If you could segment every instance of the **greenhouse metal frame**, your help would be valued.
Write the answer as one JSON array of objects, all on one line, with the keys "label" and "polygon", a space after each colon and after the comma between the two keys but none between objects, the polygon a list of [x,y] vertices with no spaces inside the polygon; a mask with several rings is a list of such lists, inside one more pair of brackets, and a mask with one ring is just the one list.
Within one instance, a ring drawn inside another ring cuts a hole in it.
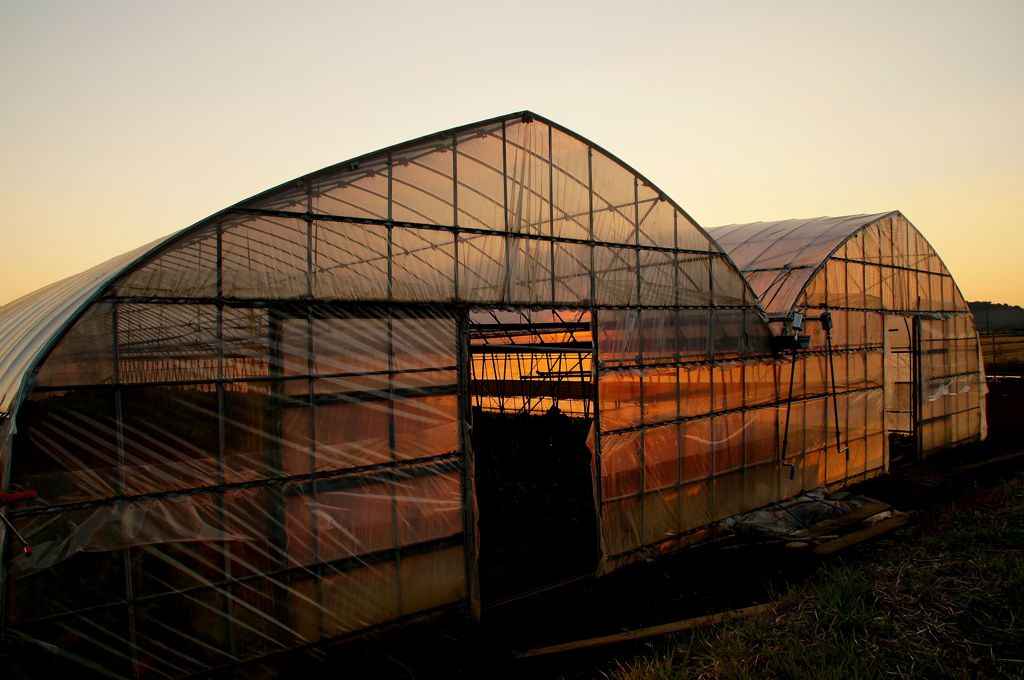
[{"label": "greenhouse metal frame", "polygon": [[[557,485],[526,499],[591,518],[544,547],[551,555],[547,580],[604,572],[698,539],[712,522],[824,485],[843,485],[884,471],[898,413],[874,420],[875,407],[927,383],[956,407],[931,413],[919,451],[983,437],[983,393],[972,322],[945,268],[936,269],[942,306],[916,322],[920,336],[945,352],[952,332],[959,372],[949,376],[886,367],[878,343],[851,343],[849,331],[824,355],[821,332],[812,329],[810,349],[781,349],[795,311],[831,310],[840,328],[868,308],[804,294],[784,308],[767,299],[756,266],[739,271],[724,229],[709,235],[652,183],[593,143],[533,113],[520,112],[414,140],[312,173],[226,209],[192,227],[0,308],[1,490],[35,489],[40,498],[5,511],[35,552],[25,557],[12,533],[3,528],[2,602],[4,659],[17,673],[79,665],[122,677],[179,676],[225,668],[454,608],[476,617],[514,567],[496,561],[481,586],[481,558],[509,527],[493,530],[501,479],[517,472]],[[515,450],[510,432],[565,443],[565,449]],[[841,260],[832,244],[811,268],[828,272]]]}]

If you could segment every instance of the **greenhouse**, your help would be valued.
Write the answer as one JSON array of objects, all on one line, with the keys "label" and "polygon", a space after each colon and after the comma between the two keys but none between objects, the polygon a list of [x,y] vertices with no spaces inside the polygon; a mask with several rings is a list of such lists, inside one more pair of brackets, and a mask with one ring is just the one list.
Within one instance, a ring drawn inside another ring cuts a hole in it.
[{"label": "greenhouse", "polygon": [[[866,468],[879,467],[888,446],[895,457],[925,458],[939,449],[985,438],[985,380],[977,331],[970,311],[949,271],[921,233],[899,211],[870,215],[754,223],[713,228],[709,232],[724,247],[747,278],[780,336],[792,332],[794,313],[804,316],[811,351],[794,353],[789,377],[782,380],[793,422],[828,421],[809,404],[796,404],[803,394],[820,390],[822,376],[833,376],[832,394],[844,394],[835,401],[833,430],[843,434],[851,469],[821,478],[828,482],[849,476]],[[832,328],[827,331],[817,319],[827,311]]]},{"label": "greenhouse", "polygon": [[[984,435],[982,382],[972,319],[950,276],[919,233],[898,213],[827,222],[760,224],[706,231],[645,178],[592,142],[525,111],[435,134],[319,170],[237,204],[177,233],[0,307],[0,490],[27,498],[5,508],[0,598],[4,663],[26,676],[80,666],[123,677],[179,676],[215,670],[453,610],[480,619],[482,604],[586,575],[600,575],[654,553],[699,540],[712,522],[824,485],[842,485],[886,470],[890,433],[915,439],[920,452]],[[824,310],[836,324],[825,333]]]}]

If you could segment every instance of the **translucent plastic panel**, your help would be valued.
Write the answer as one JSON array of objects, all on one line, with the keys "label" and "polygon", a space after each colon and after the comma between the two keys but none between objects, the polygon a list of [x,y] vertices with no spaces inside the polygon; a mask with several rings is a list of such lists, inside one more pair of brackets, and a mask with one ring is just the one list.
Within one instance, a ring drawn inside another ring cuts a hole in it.
[{"label": "translucent plastic panel", "polygon": [[[321,596],[323,616],[323,637],[332,637],[373,625],[397,617],[397,586],[394,564],[390,562],[328,574],[322,581]],[[308,625],[311,629],[307,634],[313,639],[318,639],[312,628],[313,615],[319,620],[319,611],[314,609]]]},{"label": "translucent plastic panel", "polygon": [[461,300],[487,302],[500,302],[506,299],[507,289],[506,273],[510,254],[511,242],[501,235],[461,234],[459,238],[459,296]]},{"label": "translucent plastic panel", "polygon": [[682,249],[705,252],[718,253],[723,252],[718,243],[711,239],[684,213],[676,210],[676,231],[677,247]]},{"label": "translucent plastic panel", "polygon": [[640,348],[644,362],[648,363],[676,359],[679,355],[679,344],[678,325],[680,310],[672,309],[641,309]]},{"label": "translucent plastic panel", "polygon": [[[315,504],[311,509],[316,512],[320,559],[328,562],[395,547],[396,528],[393,522],[395,501],[394,497],[395,485],[380,477],[352,478],[343,478],[319,484]],[[309,517],[309,513],[296,510],[290,513],[295,523],[304,522]],[[294,499],[306,505],[313,500],[308,496],[301,496]],[[298,530],[299,526],[293,526],[290,534]]]},{"label": "translucent plastic panel", "polygon": [[655,423],[672,420],[678,418],[678,369],[671,367],[666,368],[650,368],[644,369],[642,377],[643,385],[643,423]]},{"label": "translucent plastic panel", "polygon": [[955,284],[951,276],[941,276],[942,298],[943,302],[942,309],[949,311],[961,309],[957,296]]},{"label": "translucent plastic panel", "polygon": [[752,258],[744,257],[745,261],[753,268],[763,269],[788,267],[794,265],[806,265],[816,258],[809,253],[821,250],[816,241],[819,235],[808,229],[793,228],[785,231],[778,237],[750,242],[759,246],[759,252]]},{"label": "translucent plastic panel", "polygon": [[804,304],[808,306],[823,306],[828,304],[827,296],[828,294],[828,283],[825,270],[822,270],[817,273],[807,280],[804,300]]},{"label": "translucent plastic panel", "polygon": [[828,397],[821,397],[804,402],[804,411],[802,421],[797,421],[798,424],[802,424],[804,436],[804,451],[809,452],[820,450],[829,444],[826,436],[827,418],[832,416]]},{"label": "translucent plastic panel", "polygon": [[114,396],[111,390],[68,390],[54,393],[34,393],[22,403],[18,416],[18,431],[13,440],[11,483],[37,490],[43,503],[55,504],[108,497],[119,489],[118,474],[117,425]]},{"label": "translucent plastic panel", "polygon": [[906,270],[882,268],[883,282],[883,302],[886,310],[910,310],[916,303],[916,284],[914,294],[910,294],[908,273]]},{"label": "translucent plastic panel", "polygon": [[454,182],[453,177],[454,159],[450,140],[438,140],[421,146],[394,152],[392,156],[392,219],[399,221],[443,225],[454,225]]},{"label": "translucent plastic panel", "polygon": [[882,271],[877,265],[864,265],[864,307],[870,309],[882,309],[882,288],[881,283],[882,275]]},{"label": "translucent plastic panel", "polygon": [[363,161],[356,167],[312,179],[312,209],[315,214],[322,214],[388,220],[388,170],[386,157],[376,159]]},{"label": "translucent plastic panel", "polygon": [[577,304],[590,301],[592,297],[591,290],[591,248],[585,244],[565,243],[554,243],[555,253],[554,259],[555,267],[555,301],[560,303]]},{"label": "translucent plastic panel", "polygon": [[594,246],[594,263],[597,288],[596,303],[608,305],[638,305],[637,251],[627,248],[618,248]]},{"label": "translucent plastic panel", "polygon": [[772,269],[747,272],[745,276],[753,291],[762,301],[766,305],[772,302],[777,291],[777,288],[792,271],[783,269]]},{"label": "translucent plastic panel", "polygon": [[[306,177],[297,179],[253,197],[242,204],[245,208],[252,208],[275,211],[287,211],[305,213],[309,205],[309,183]],[[330,175],[339,175],[344,176],[342,170],[337,170]]]},{"label": "translucent plastic panel", "polygon": [[502,126],[498,125],[459,134],[456,141],[458,182],[457,189],[458,211],[458,222],[459,226],[505,231],[505,178],[503,168]]},{"label": "translucent plastic panel", "polygon": [[897,218],[891,218],[891,247],[892,263],[897,266],[904,267],[908,267],[910,263],[908,255],[909,241],[908,243],[909,231],[908,226],[905,221]]},{"label": "translucent plastic panel", "polygon": [[[813,272],[811,268],[790,269],[784,276],[780,276],[770,289],[766,292],[762,300],[763,306],[768,313],[786,313],[792,305],[791,301],[796,299],[807,284]],[[823,282],[824,278],[819,272],[818,277]]]},{"label": "translucent plastic panel", "polygon": [[390,429],[392,406],[389,401],[371,401],[367,402],[341,402],[316,406],[314,426],[316,447],[316,471],[335,470],[379,464],[391,460]]},{"label": "translucent plastic panel", "polygon": [[744,420],[745,416],[742,411],[713,417],[712,422],[712,430],[714,453],[714,474],[717,475],[740,468],[744,462]]},{"label": "translucent plastic panel", "polygon": [[740,362],[727,362],[717,364],[712,367],[714,379],[713,410],[718,411],[737,409],[743,406],[744,390],[744,364]]},{"label": "translucent plastic panel", "polygon": [[402,558],[399,570],[399,583],[402,595],[401,600],[401,609],[403,613],[410,614],[465,600],[467,596],[465,558],[462,546],[458,546],[426,553],[407,556]]},{"label": "translucent plastic panel", "polygon": [[907,266],[911,268],[926,271],[932,271],[930,253],[931,249],[926,242],[923,237],[916,229],[908,228],[908,237]]},{"label": "translucent plastic panel", "polygon": [[508,223],[510,231],[515,233],[550,234],[551,226],[550,188],[551,180],[550,155],[548,147],[549,125],[538,122],[517,122],[506,124],[506,161],[508,204]]},{"label": "translucent plastic panel", "polygon": [[645,544],[651,544],[673,536],[681,531],[681,520],[679,510],[679,496],[674,486],[670,486],[663,489],[645,494],[643,498],[643,531],[642,538]]},{"label": "translucent plastic panel", "polygon": [[122,382],[150,382],[196,380],[213,380],[218,377],[217,320],[216,306],[210,305],[148,304],[122,304],[117,306],[119,377]]},{"label": "translucent plastic panel", "polygon": [[806,395],[820,395],[831,391],[831,387],[829,377],[829,365],[827,356],[818,354],[820,355],[809,355],[802,358],[804,364],[805,374]]},{"label": "translucent plastic panel", "polygon": [[612,371],[603,371],[599,374],[598,385],[598,394],[602,431],[616,430],[641,424],[641,372],[637,369],[624,369]]},{"label": "translucent plastic panel", "polygon": [[162,296],[173,297],[211,297],[216,295],[217,265],[217,250],[216,225],[210,225],[179,240],[147,264],[140,267],[117,283],[113,290],[118,295]]},{"label": "translucent plastic panel", "polygon": [[[776,382],[776,367],[782,362],[762,361],[751,361],[745,363],[744,372],[744,404],[748,406],[772,402],[778,399],[779,386]],[[786,382],[784,389],[788,389],[788,372],[785,376]]]},{"label": "translucent plastic panel", "polygon": [[640,251],[640,305],[671,305],[676,303],[676,274],[673,254],[659,251]]},{"label": "translucent plastic panel", "polygon": [[[312,329],[314,360],[314,370],[319,375],[385,372],[389,370],[389,326],[387,318],[330,318],[312,320]],[[380,377],[367,376],[367,388],[382,388]]]},{"label": "translucent plastic panel", "polygon": [[222,368],[221,373],[223,378],[230,379],[264,377],[269,374],[270,357],[268,317],[266,309],[222,307],[221,311],[222,321]]},{"label": "translucent plastic panel", "polygon": [[405,460],[451,453],[458,450],[458,398],[454,395],[395,400],[395,452],[396,458]]},{"label": "translucent plastic panel", "polygon": [[674,424],[644,429],[644,484],[645,492],[673,487],[678,484],[679,476],[678,427]]},{"label": "translucent plastic panel", "polygon": [[861,232],[848,239],[843,247],[843,256],[851,260],[862,261],[864,258],[864,253],[863,238]]},{"label": "translucent plastic panel", "polygon": [[745,303],[746,285],[742,277],[726,259],[720,257],[716,257],[711,260],[713,302],[718,305],[741,305]]},{"label": "translucent plastic panel", "polygon": [[[283,475],[288,476],[309,474],[315,471],[315,460],[313,442],[314,431],[310,419],[310,408],[301,397],[293,399],[287,396],[283,398],[278,394],[272,394],[270,403],[276,410],[270,414],[265,424],[270,427],[270,441],[266,443],[268,470],[273,476]],[[278,434],[279,430],[279,437],[272,436]]]},{"label": "translucent plastic panel", "polygon": [[586,239],[590,237],[589,149],[586,144],[556,129],[552,129],[553,188],[554,216],[554,235],[565,238]]},{"label": "translucent plastic panel", "polygon": [[788,400],[791,393],[795,399],[805,393],[805,371],[806,359],[798,356],[795,361],[791,355],[783,359],[777,366],[777,380],[779,398]]},{"label": "translucent plastic panel", "polygon": [[855,238],[859,243],[859,248],[865,261],[878,263],[882,262],[880,250],[880,230],[877,224],[871,224],[864,228]]},{"label": "translucent plastic panel", "polygon": [[712,367],[708,365],[692,365],[682,367],[679,374],[680,388],[680,415],[685,417],[702,415],[712,412],[712,386],[711,381]]},{"label": "translucent plastic panel", "polygon": [[636,549],[642,545],[642,499],[638,497],[630,497],[606,503],[602,506],[602,547],[604,555],[615,555]]},{"label": "translucent plastic panel", "polygon": [[753,313],[742,309],[714,309],[712,313],[712,324],[711,331],[712,353],[716,356],[731,356],[745,353],[750,350],[748,339],[746,315]]},{"label": "translucent plastic panel", "polygon": [[847,282],[846,265],[845,261],[832,259],[827,262],[824,272],[826,280],[827,292],[827,304],[832,307],[848,307],[846,287]]},{"label": "translucent plastic panel", "polygon": [[685,482],[703,479],[710,477],[713,448],[711,433],[711,418],[687,421],[680,423],[679,432],[681,463],[681,480]]},{"label": "translucent plastic panel", "polygon": [[[275,341],[276,348],[275,369],[286,377],[303,376],[309,376],[311,371],[310,366],[310,339],[308,318],[286,318],[278,321],[275,325]],[[308,392],[308,385],[306,380],[290,380],[283,383],[285,392],[289,394],[304,394]]]},{"label": "translucent plastic panel", "polygon": [[393,300],[414,301],[444,301],[453,300],[455,296],[454,283],[455,262],[454,255],[454,237],[450,232],[395,227],[392,231],[392,272],[393,276],[392,293]]},{"label": "translucent plastic panel", "polygon": [[[639,237],[641,245],[650,245],[664,247],[675,247],[675,221],[676,211],[673,205],[652,187],[638,179],[638,193]],[[689,223],[684,221],[684,229],[692,228]]]},{"label": "translucent plastic panel", "polygon": [[636,364],[639,360],[640,340],[640,310],[600,310],[597,317],[598,325],[598,353],[600,361],[611,364],[618,363]]},{"label": "translucent plastic panel", "polygon": [[710,342],[713,336],[711,318],[714,311],[705,309],[694,309],[692,310],[679,310],[677,313],[679,317],[680,339],[680,357],[696,360],[710,355]]},{"label": "translucent plastic panel", "polygon": [[531,304],[551,301],[553,296],[552,273],[553,244],[545,241],[515,238],[511,243],[513,258],[511,289],[509,295],[511,301],[522,304]]},{"label": "translucent plastic panel", "polygon": [[680,525],[681,530],[690,530],[709,523],[715,519],[713,511],[713,494],[711,481],[700,481],[682,487],[679,491],[681,512]]},{"label": "translucent plastic panel", "polygon": [[408,472],[416,472],[403,477],[399,476],[395,482],[395,492],[397,511],[397,536],[400,545],[411,545],[461,534],[463,529],[461,471],[458,466],[451,464],[439,468],[432,474],[420,474],[419,470],[410,468]]},{"label": "translucent plastic panel", "polygon": [[456,329],[454,317],[448,316],[421,316],[412,313],[402,316],[396,316],[392,321],[392,352],[395,371],[410,371],[443,367],[454,368],[456,361]]},{"label": "translucent plastic panel", "polygon": [[60,341],[38,369],[37,384],[41,386],[103,384],[112,382],[114,369],[113,350],[113,328],[112,305],[96,302],[63,336]]},{"label": "translucent plastic panel", "polygon": [[309,293],[309,282],[307,276],[307,225],[304,221],[295,219],[251,217],[241,224],[225,225],[222,236],[223,278],[223,294],[228,297],[273,298],[297,297]]},{"label": "translucent plastic panel", "polygon": [[601,488],[602,498],[606,500],[639,493],[641,486],[641,438],[639,430],[618,434],[601,434]]},{"label": "translucent plastic panel", "polygon": [[591,160],[593,204],[594,238],[599,241],[632,245],[636,243],[636,177],[616,162],[601,153],[593,153]]},{"label": "translucent plastic panel", "polygon": [[765,321],[764,317],[755,308],[745,308],[743,316],[747,350],[750,354],[761,355],[768,353],[771,349],[771,342],[772,332]]},{"label": "translucent plastic panel", "polygon": [[866,308],[865,291],[865,278],[864,265],[850,261],[847,265],[846,296],[846,306],[854,308]]},{"label": "translucent plastic panel", "polygon": [[125,492],[130,495],[216,485],[221,475],[218,460],[218,397],[215,388],[208,386],[173,386],[125,388],[121,395],[122,413],[123,475]]},{"label": "translucent plastic panel", "polygon": [[867,352],[850,352],[844,357],[846,366],[845,379],[845,385],[851,388],[860,388],[865,386],[866,378],[866,358]]},{"label": "translucent plastic panel", "polygon": [[317,297],[332,299],[382,300],[388,296],[388,238],[387,229],[376,225],[336,222],[315,222],[313,226],[313,290]]},{"label": "translucent plastic panel", "polygon": [[231,483],[276,476],[281,474],[280,452],[293,452],[298,459],[293,461],[296,467],[308,471],[308,419],[305,428],[299,423],[298,432],[292,435],[299,439],[282,438],[280,433],[276,432],[275,414],[291,402],[280,394],[280,388],[269,382],[246,382],[226,385],[224,393],[224,439],[223,473],[225,481]]},{"label": "translucent plastic panel", "polygon": [[677,277],[678,285],[679,304],[687,306],[704,306],[711,304],[711,274],[710,263],[711,259],[707,256],[690,254],[679,254],[677,262],[679,272]]}]

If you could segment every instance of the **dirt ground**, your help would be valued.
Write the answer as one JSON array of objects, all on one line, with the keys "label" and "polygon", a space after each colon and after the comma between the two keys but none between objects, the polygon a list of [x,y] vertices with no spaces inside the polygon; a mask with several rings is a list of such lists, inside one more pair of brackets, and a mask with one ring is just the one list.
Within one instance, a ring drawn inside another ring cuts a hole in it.
[{"label": "dirt ground", "polygon": [[[804,581],[839,557],[821,558],[781,546],[719,542],[697,546],[633,566],[596,581],[586,580],[536,597],[484,608],[481,625],[476,627],[459,614],[380,634],[369,640],[319,650],[314,654],[265,671],[270,675],[334,677],[421,678],[589,678],[601,676],[619,658],[627,658],[653,643],[639,642],[531,659],[516,659],[517,653],[531,648],[649,626],[771,601],[791,584]],[[916,464],[850,490],[893,504],[899,510],[916,510],[919,523],[935,522],[952,513],[968,511],[987,489],[1013,471],[1024,469],[1024,457],[962,471],[963,466],[1024,451],[1020,427],[1024,422],[1024,371],[998,371],[1004,378],[990,380],[988,400],[989,437],[985,442],[941,453],[923,464]],[[901,540],[914,540],[915,529],[904,530]]]}]

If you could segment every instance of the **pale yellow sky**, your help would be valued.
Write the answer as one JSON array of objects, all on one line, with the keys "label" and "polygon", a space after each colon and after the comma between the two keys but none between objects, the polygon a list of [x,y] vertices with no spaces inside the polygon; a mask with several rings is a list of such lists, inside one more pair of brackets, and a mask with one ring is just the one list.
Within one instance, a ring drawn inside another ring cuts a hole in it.
[{"label": "pale yellow sky", "polygon": [[654,181],[705,226],[761,220],[902,210],[937,248],[968,298],[1024,304],[1024,2],[597,2],[252,2],[8,2],[0,4],[0,304],[192,223],[230,204],[319,167],[431,132],[527,107],[603,145]]}]

